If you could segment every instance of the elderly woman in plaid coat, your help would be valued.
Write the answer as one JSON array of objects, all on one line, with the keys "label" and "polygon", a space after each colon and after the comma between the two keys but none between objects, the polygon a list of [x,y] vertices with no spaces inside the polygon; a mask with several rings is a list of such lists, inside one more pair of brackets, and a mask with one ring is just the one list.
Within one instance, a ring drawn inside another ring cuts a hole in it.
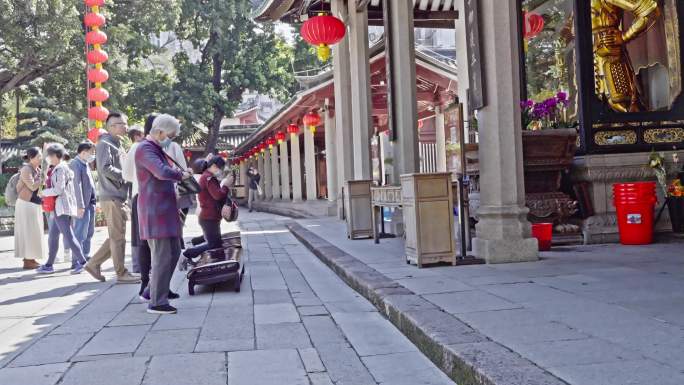
[{"label": "elderly woman in plaid coat", "polygon": [[178,135],[180,128],[179,121],[170,115],[162,114],[155,119],[147,139],[140,143],[135,155],[137,166],[137,176],[139,184],[138,211],[140,238],[147,241],[150,247],[152,256],[152,272],[150,282],[150,302],[147,312],[158,314],[172,314],[177,311],[168,302],[169,285],[180,254],[181,223],[178,210],[174,183],[192,175],[186,170],[179,170],[171,166],[163,150],[164,143]]}]

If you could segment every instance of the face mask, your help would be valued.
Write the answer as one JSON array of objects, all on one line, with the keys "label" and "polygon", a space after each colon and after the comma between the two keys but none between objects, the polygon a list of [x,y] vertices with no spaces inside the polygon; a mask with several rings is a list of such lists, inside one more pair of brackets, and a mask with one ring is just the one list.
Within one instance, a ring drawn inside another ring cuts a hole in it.
[{"label": "face mask", "polygon": [[171,139],[167,137],[167,138],[163,139],[165,140],[160,141],[160,146],[164,148],[168,148],[170,145],[172,141]]},{"label": "face mask", "polygon": [[222,178],[223,174],[223,171],[219,170],[214,173],[214,176],[219,179]]},{"label": "face mask", "polygon": [[87,158],[87,163],[91,163],[95,161],[96,160],[96,156],[94,155],[89,155]]}]

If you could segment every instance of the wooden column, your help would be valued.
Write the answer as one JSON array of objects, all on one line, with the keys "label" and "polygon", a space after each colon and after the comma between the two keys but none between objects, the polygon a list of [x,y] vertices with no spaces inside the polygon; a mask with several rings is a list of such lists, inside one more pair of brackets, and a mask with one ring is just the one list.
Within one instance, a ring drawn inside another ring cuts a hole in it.
[{"label": "wooden column", "polygon": [[280,143],[280,161],[281,195],[281,200],[290,200],[290,180],[289,163],[288,144],[286,140]]},{"label": "wooden column", "polygon": [[304,127],[304,152],[305,158],[306,190],[306,196],[307,200],[317,200],[317,182],[316,177],[314,135],[308,127]]},{"label": "wooden column", "polygon": [[279,157],[278,147],[277,144],[272,146],[271,153],[272,179],[272,200],[279,200],[281,196],[281,189]]},{"label": "wooden column", "polygon": [[294,202],[301,202],[303,197],[302,192],[302,185],[301,162],[300,143],[300,139],[299,134],[292,135],[288,134],[290,137],[291,157],[292,181],[292,198]]}]

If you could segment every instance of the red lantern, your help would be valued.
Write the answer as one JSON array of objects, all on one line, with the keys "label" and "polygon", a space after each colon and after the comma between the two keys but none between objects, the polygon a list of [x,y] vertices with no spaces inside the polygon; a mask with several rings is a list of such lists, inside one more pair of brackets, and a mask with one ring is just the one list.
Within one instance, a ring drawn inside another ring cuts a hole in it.
[{"label": "red lantern", "polygon": [[269,149],[272,149],[276,142],[274,138],[273,137],[269,137],[266,141],[267,146],[268,144]]},{"label": "red lantern", "polygon": [[104,4],[104,0],[85,0],[85,5],[89,7],[99,6],[103,6]]},{"label": "red lantern", "polygon": [[333,16],[327,15],[321,15],[310,18],[304,22],[301,28],[301,32],[302,38],[310,44],[317,46],[318,56],[319,60],[326,62],[330,56],[330,50],[329,45],[335,44],[344,38],[346,29],[344,23],[339,19]]},{"label": "red lantern", "polygon": [[98,102],[102,102],[106,101],[109,97],[110,96],[107,90],[103,88],[99,87],[95,88],[92,88],[88,90],[88,99],[92,101]]},{"label": "red lantern", "polygon": [[302,118],[303,123],[309,128],[312,133],[315,133],[316,127],[320,124],[321,118],[319,114],[313,111],[308,113]]},{"label": "red lantern", "polygon": [[543,31],[545,23],[544,19],[540,14],[524,12],[523,15],[523,35],[525,39],[530,39],[536,36]]},{"label": "red lantern", "polygon": [[103,83],[107,81],[109,77],[109,75],[107,71],[103,69],[102,69],[93,68],[89,69],[87,74],[88,78],[89,81],[95,83]]},{"label": "red lantern", "polygon": [[105,108],[101,106],[97,106],[95,107],[90,107],[88,110],[88,118],[91,120],[101,121],[105,121],[109,115],[109,111]]},{"label": "red lantern", "polygon": [[278,143],[279,144],[283,143],[286,139],[286,137],[285,133],[280,131],[276,133],[275,137]]},{"label": "red lantern", "polygon": [[299,134],[299,126],[295,124],[289,124],[287,128],[287,132],[292,136],[295,136]]},{"label": "red lantern", "polygon": [[191,159],[192,155],[192,152],[189,150],[187,149],[183,151],[184,155],[187,160]]},{"label": "red lantern", "polygon": [[264,153],[267,146],[265,142],[263,141],[259,144],[258,144],[256,148],[259,152]]},{"label": "red lantern", "polygon": [[229,154],[228,153],[227,151],[221,151],[220,153],[219,151],[219,156],[223,158],[223,159],[227,159]]},{"label": "red lantern", "polygon": [[93,44],[102,44],[106,43],[108,38],[106,34],[103,32],[99,30],[93,30],[86,33],[86,35],[85,40],[87,44],[95,45]]},{"label": "red lantern", "polygon": [[98,128],[93,128],[88,131],[87,136],[87,137],[91,142],[96,143],[101,135],[106,133],[106,131],[102,129]]},{"label": "red lantern", "polygon": [[105,24],[106,18],[105,20],[105,16],[99,13],[87,13],[84,18],[84,24],[89,27],[100,27]]},{"label": "red lantern", "polygon": [[87,62],[91,64],[98,64],[106,62],[108,59],[108,54],[104,51],[100,49],[96,49],[89,51],[87,54]]}]

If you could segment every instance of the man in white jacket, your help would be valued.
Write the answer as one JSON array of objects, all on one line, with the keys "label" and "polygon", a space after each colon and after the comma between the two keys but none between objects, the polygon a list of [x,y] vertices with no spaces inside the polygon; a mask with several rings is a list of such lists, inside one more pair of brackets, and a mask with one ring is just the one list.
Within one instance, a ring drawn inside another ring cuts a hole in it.
[{"label": "man in white jacket", "polygon": [[134,126],[129,129],[127,133],[133,144],[125,156],[122,157],[122,172],[124,180],[131,183],[131,205],[132,209],[131,222],[131,236],[132,258],[132,269],[134,273],[140,273],[140,254],[139,245],[140,241],[138,233],[137,208],[138,183],[135,160],[135,156],[138,145],[144,138],[143,130],[138,126]]}]

